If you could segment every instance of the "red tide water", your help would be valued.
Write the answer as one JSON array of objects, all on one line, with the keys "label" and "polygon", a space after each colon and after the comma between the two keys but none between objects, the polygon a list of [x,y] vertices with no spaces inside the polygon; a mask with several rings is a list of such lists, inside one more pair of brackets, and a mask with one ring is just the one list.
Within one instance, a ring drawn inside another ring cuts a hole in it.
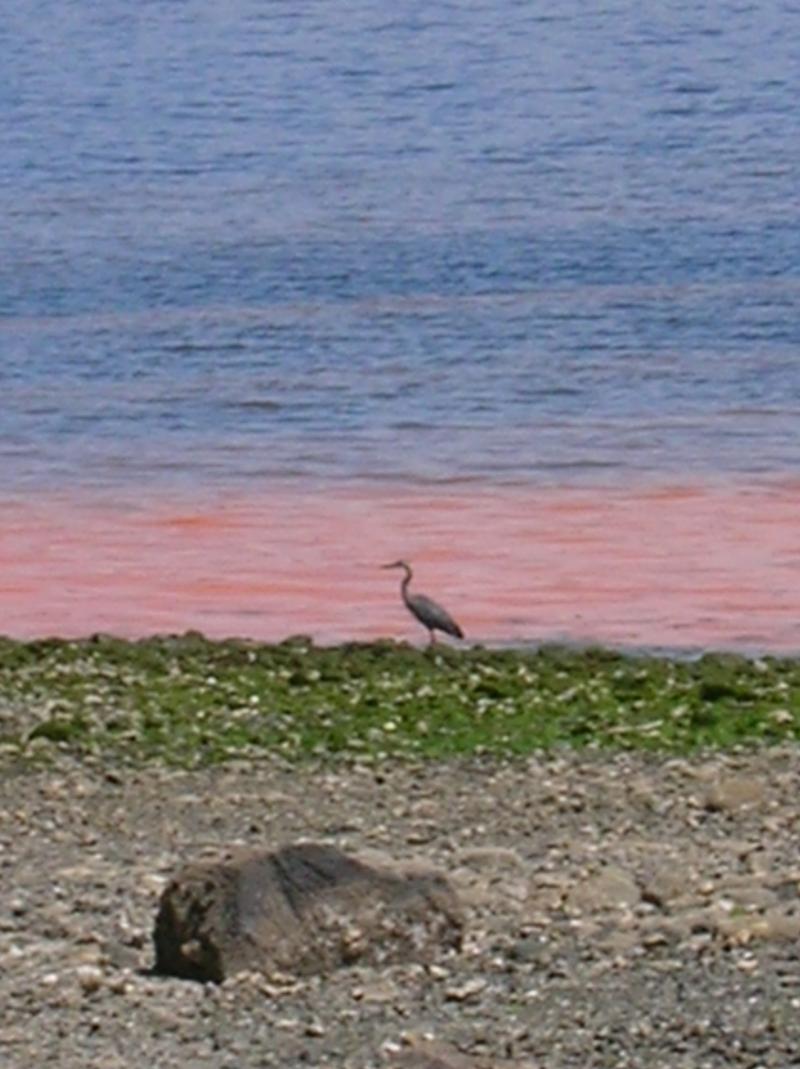
[{"label": "red tide water", "polygon": [[101,631],[132,637],[196,629],[212,637],[243,636],[272,641],[303,632],[322,643],[387,636],[424,642],[427,636],[400,604],[398,574],[379,570],[380,564],[402,557],[415,565],[415,587],[442,601],[474,641],[521,643],[555,640],[594,641],[621,645],[800,651],[800,526],[797,522],[799,483],[784,482],[765,485],[664,485],[630,488],[497,488],[468,485],[430,489],[273,489],[259,493],[215,497],[71,498],[55,495],[3,502],[0,511],[0,632],[18,637],[79,636]]}]

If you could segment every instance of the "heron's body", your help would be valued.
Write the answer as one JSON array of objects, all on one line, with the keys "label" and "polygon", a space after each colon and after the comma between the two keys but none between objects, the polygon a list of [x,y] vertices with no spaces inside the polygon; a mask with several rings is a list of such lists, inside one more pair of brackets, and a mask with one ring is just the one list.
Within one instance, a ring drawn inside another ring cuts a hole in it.
[{"label": "heron's body", "polygon": [[383,567],[388,568],[402,568],[405,574],[401,584],[401,594],[404,602],[409,611],[429,632],[431,644],[435,643],[435,631],[438,630],[461,639],[464,635],[462,629],[444,608],[435,601],[423,594],[410,593],[408,588],[413,575],[411,567],[405,561],[398,561]]}]

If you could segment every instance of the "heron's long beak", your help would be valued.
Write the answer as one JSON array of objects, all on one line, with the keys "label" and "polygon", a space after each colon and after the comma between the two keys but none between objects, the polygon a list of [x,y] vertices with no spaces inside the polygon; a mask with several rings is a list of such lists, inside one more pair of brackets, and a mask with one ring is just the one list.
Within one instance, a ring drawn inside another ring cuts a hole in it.
[{"label": "heron's long beak", "polygon": [[397,561],[379,566],[383,569],[391,569],[401,567],[401,562]]}]

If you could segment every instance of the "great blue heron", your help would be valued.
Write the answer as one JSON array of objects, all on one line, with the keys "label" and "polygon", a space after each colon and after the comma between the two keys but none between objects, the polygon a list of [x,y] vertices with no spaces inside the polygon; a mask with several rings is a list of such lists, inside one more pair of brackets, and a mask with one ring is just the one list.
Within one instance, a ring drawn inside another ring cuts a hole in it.
[{"label": "great blue heron", "polygon": [[435,601],[423,594],[410,594],[408,588],[413,575],[411,567],[404,561],[399,560],[381,567],[388,569],[395,568],[402,568],[405,574],[401,584],[401,592],[404,603],[413,616],[429,631],[431,645],[435,644],[435,631],[439,630],[460,639],[464,637],[463,631],[446,610]]}]

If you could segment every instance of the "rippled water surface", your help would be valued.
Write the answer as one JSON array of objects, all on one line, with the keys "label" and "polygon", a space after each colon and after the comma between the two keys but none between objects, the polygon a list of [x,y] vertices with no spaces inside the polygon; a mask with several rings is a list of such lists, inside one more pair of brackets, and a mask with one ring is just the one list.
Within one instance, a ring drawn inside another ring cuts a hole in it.
[{"label": "rippled water surface", "polygon": [[398,574],[378,567],[401,554],[415,563],[414,586],[444,602],[472,641],[526,643],[553,640],[599,641],[629,647],[656,646],[685,651],[708,645],[752,651],[800,649],[797,579],[800,557],[796,528],[798,483],[754,489],[678,486],[642,491],[479,489],[468,495],[405,489],[394,492],[339,490],[313,496],[300,489],[225,498],[200,507],[195,496],[146,503],[43,500],[6,509],[3,521],[0,592],[15,609],[5,615],[17,635],[80,634],[102,630],[128,635],[195,628],[213,636],[246,635],[274,641],[300,631],[329,642],[392,636],[426,642],[428,636],[401,606]]},{"label": "rippled water surface", "polygon": [[[342,501],[371,501],[369,530],[390,555],[419,553],[467,604],[495,582],[503,538],[516,546],[508,565],[536,564],[538,494],[592,493],[601,513],[609,496],[633,502],[678,485],[697,494],[683,519],[706,547],[681,558],[681,536],[662,523],[660,539],[677,558],[709,562],[691,574],[702,592],[724,552],[733,585],[756,590],[787,547],[795,520],[788,505],[800,463],[800,64],[797,5],[670,2],[592,7],[493,0],[464,4],[110,2],[22,4],[0,24],[0,585],[9,630],[89,629],[104,618],[128,630],[251,625],[237,614],[254,582],[273,582],[273,612],[323,638],[359,630],[329,596],[332,617],[310,610],[290,580],[331,579],[283,550],[314,544],[349,574],[356,548],[342,536],[349,564],[328,538]],[[153,616],[138,596],[169,550],[149,558],[135,509],[149,509],[148,531],[179,499],[184,515],[223,515],[231,499],[260,530],[231,556],[213,554],[198,525],[186,574],[213,573],[204,609],[177,590],[168,616]],[[773,540],[754,527],[750,557],[703,511],[722,485],[731,515],[777,484],[786,506],[769,514],[790,527]],[[574,591],[565,616],[477,612],[486,635],[585,633],[586,586]],[[622,529],[600,525],[607,541],[577,538],[569,554],[576,574],[599,574]],[[396,549],[377,533],[393,494],[418,503],[406,512]],[[483,549],[467,546],[473,502],[492,500],[481,520]],[[641,621],[620,628],[657,642],[678,613],[664,604],[659,635]],[[772,626],[759,616],[758,635],[783,647],[791,642],[782,616]],[[615,636],[601,582],[594,631]],[[36,601],[25,579],[33,566],[47,596]],[[385,586],[358,587],[357,598],[382,597]],[[107,563],[90,580],[85,565],[98,555]]]}]

